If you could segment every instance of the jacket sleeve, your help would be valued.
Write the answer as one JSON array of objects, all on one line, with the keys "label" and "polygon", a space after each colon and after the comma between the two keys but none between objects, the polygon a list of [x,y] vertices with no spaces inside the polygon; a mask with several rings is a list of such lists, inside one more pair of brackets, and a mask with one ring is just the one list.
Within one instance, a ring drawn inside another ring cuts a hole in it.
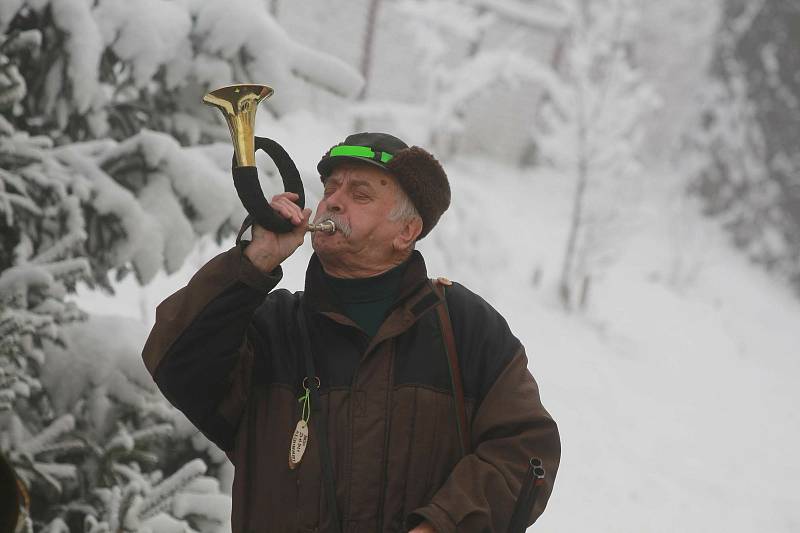
[{"label": "jacket sleeve", "polygon": [[256,309],[283,276],[280,266],[268,275],[259,271],[242,252],[250,241],[242,241],[236,246],[214,257],[199,270],[187,284],[158,305],[155,323],[145,344],[142,355],[145,365],[166,398],[186,415],[189,420],[213,442],[226,451],[231,450],[239,419],[246,403],[251,379],[257,364],[254,354],[263,352],[267,343],[253,325],[252,318]]},{"label": "jacket sleeve", "polygon": [[[538,457],[543,461],[547,477],[528,520],[531,525],[542,513],[551,493],[560,458],[560,439],[556,423],[541,403],[537,384],[528,369],[528,361],[523,347],[508,330],[504,320],[493,310],[490,321],[495,320],[501,324],[501,328],[491,328],[491,335],[502,337],[499,342],[495,339],[484,340],[468,339],[483,352],[482,358],[497,356],[492,349],[501,345],[514,348],[503,357],[504,363],[493,382],[484,380],[482,385],[485,389],[472,419],[471,434],[472,452],[459,461],[442,487],[436,492],[428,505],[414,511],[409,518],[408,525],[413,526],[426,519],[440,533],[484,531],[502,533],[507,531],[513,509],[531,458]],[[471,373],[468,362],[465,369],[467,374]],[[454,328],[458,336],[457,324],[454,320]]]}]

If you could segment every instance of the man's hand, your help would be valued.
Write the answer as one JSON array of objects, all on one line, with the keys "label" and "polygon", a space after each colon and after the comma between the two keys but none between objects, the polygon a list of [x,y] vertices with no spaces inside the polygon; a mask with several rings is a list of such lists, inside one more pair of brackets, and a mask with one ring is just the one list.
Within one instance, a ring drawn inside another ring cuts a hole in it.
[{"label": "man's hand", "polygon": [[245,248],[244,253],[251,262],[260,270],[265,273],[270,273],[282,262],[294,252],[303,242],[311,212],[308,208],[302,210],[292,201],[298,198],[297,194],[290,192],[286,192],[273,196],[269,206],[296,226],[290,233],[274,233],[254,223],[252,227],[253,241]]},{"label": "man's hand", "polygon": [[424,521],[417,526],[413,529],[408,532],[410,533],[436,533],[436,529],[428,522]]}]

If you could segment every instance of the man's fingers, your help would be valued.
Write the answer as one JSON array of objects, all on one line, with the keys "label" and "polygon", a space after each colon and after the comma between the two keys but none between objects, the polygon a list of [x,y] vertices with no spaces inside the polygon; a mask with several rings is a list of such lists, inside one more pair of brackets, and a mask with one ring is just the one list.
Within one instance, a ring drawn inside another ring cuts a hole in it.
[{"label": "man's fingers", "polygon": [[274,201],[278,199],[283,198],[287,199],[292,202],[295,200],[299,199],[299,195],[295,193],[291,192],[285,192],[273,196],[271,201]]},{"label": "man's fingers", "polygon": [[299,224],[302,219],[302,211],[297,205],[285,197],[275,198],[271,204],[271,206],[285,218],[289,219],[294,224]]},{"label": "man's fingers", "polygon": [[271,204],[271,207],[280,215],[284,218],[288,219],[293,221],[292,218],[296,218],[296,214],[291,211],[288,207],[281,203],[276,201]]},{"label": "man's fingers", "polygon": [[286,206],[291,212],[297,214],[298,217],[302,217],[302,212],[301,208],[287,197],[283,197],[278,200],[281,204]]}]

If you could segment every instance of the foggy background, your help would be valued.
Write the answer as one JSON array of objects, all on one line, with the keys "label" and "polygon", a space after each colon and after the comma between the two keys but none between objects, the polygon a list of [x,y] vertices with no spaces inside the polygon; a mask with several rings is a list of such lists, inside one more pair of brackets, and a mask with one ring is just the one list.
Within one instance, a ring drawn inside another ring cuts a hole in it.
[{"label": "foggy background", "polygon": [[[159,302],[179,288],[210,258],[231,247],[245,214],[230,178],[231,141],[220,113],[200,102],[206,91],[232,83],[264,83],[276,90],[259,108],[256,133],[282,143],[298,165],[312,209],[322,194],[315,165],[326,150],[354,131],[387,131],[433,152],[448,171],[453,203],[433,232],[419,244],[432,276],[447,276],[478,292],[503,314],[524,344],[545,405],[559,424],[563,449],[561,468],[547,509],[531,531],[574,532],[787,532],[800,530],[798,349],[800,318],[800,106],[800,4],[794,0],[312,0],[3,0],[0,4],[0,448],[32,491],[32,532],[229,532],[231,464],[159,395],[139,358]],[[285,264],[281,286],[300,291],[311,250],[308,241]],[[283,189],[272,162],[259,155],[261,182],[268,196]]]}]

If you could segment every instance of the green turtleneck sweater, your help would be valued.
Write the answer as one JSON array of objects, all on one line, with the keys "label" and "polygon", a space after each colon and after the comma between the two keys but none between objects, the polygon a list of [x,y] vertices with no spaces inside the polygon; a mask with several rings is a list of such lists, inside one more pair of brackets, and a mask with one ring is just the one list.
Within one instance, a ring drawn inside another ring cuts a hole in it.
[{"label": "green turtleneck sweater", "polygon": [[343,311],[352,320],[371,337],[377,333],[398,293],[404,272],[408,262],[407,261],[388,271],[373,277],[348,279],[338,278],[325,274],[325,278],[338,299]]}]

